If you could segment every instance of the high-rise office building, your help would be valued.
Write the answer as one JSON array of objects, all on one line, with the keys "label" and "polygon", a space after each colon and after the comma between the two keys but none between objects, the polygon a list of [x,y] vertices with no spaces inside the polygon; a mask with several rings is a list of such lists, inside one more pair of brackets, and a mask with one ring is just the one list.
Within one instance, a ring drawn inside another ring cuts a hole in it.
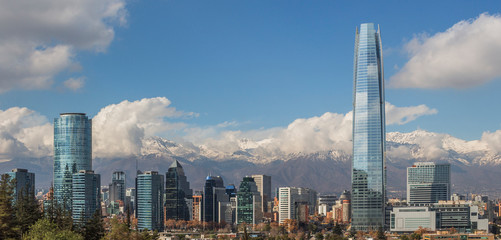
[{"label": "high-rise office building", "polygon": [[224,185],[223,179],[219,176],[208,176],[205,183],[204,187],[203,200],[203,208],[202,217],[203,221],[208,222],[219,222],[218,210],[219,202],[229,202],[229,198],[226,193],[226,189]]},{"label": "high-rise office building", "polygon": [[[285,219],[293,219],[300,220],[305,218],[303,217],[315,213],[316,207],[316,200],[317,192],[312,189],[307,188],[295,187],[281,187],[277,189],[279,205],[278,209],[279,213],[279,223],[283,223]],[[300,213],[298,210],[303,211],[303,213]],[[301,214],[304,216],[299,216]]]},{"label": "high-rise office building", "polygon": [[450,171],[450,163],[444,163],[440,164],[431,162],[419,162],[410,167],[407,168],[407,202],[411,204],[422,204],[437,203],[441,200],[448,200],[451,194]]},{"label": "high-rise office building", "polygon": [[262,201],[261,194],[258,192],[256,183],[252,177],[244,177],[240,185],[239,189],[237,193],[236,202],[237,206],[236,213],[236,220],[237,224],[247,223],[248,224],[259,224],[262,220]]},{"label": "high-rise office building", "polygon": [[27,197],[35,198],[35,174],[30,172],[29,173],[27,169],[21,169],[17,168],[11,170],[13,171],[5,173],[10,176],[9,177],[10,181],[15,179],[15,186],[14,191],[15,201],[16,201],[22,197],[22,196]]},{"label": "high-rise office building", "polygon": [[386,167],[385,162],[385,110],[383,64],[382,49],[379,26],[372,23],[364,23],[356,32],[354,63],[354,85],[353,138],[352,185],[352,229],[365,231],[385,226]]},{"label": "high-rise office building", "polygon": [[136,180],[136,208],[137,228],[141,230],[145,229],[152,230],[163,231],[164,219],[163,203],[164,201],[164,176],[155,171],[147,171],[143,173],[138,173]]},{"label": "high-rise office building", "polygon": [[193,194],[186,176],[185,177],[184,171],[180,163],[175,159],[169,168],[166,174],[165,196],[166,196],[165,202],[166,212],[165,219],[184,220],[190,220],[192,213],[191,204],[188,204],[190,198],[191,200]]},{"label": "high-rise office building", "polygon": [[83,224],[92,217],[92,215],[101,209],[101,204],[100,175],[98,174],[94,174],[94,171],[88,170],[82,170],[72,175],[72,215],[73,221],[77,224]]},{"label": "high-rise office building", "polygon": [[202,199],[203,193],[201,192],[196,191],[192,197],[193,201],[192,208],[192,220],[198,221],[202,221]]},{"label": "high-rise office building", "polygon": [[271,176],[263,175],[252,175],[252,177],[257,185],[258,191],[259,192],[261,196],[262,208],[263,212],[268,212],[272,209],[268,209],[268,202],[271,202]]},{"label": "high-rise office building", "polygon": [[122,201],[123,204],[125,204],[126,188],[126,176],[124,172],[122,171],[114,171],[112,175],[112,181],[110,185],[109,186],[109,201],[112,202]]},{"label": "high-rise office building", "polygon": [[54,200],[60,204],[65,204],[66,209],[71,209],[72,185],[72,176],[80,170],[92,170],[92,125],[91,120],[83,113],[62,113],[59,118],[54,118],[54,177],[53,181],[54,189]]},{"label": "high-rise office building", "polygon": [[294,187],[280,187],[278,190],[279,212],[279,223],[283,223],[287,219],[294,219],[294,203],[296,200],[298,193],[298,189]]}]

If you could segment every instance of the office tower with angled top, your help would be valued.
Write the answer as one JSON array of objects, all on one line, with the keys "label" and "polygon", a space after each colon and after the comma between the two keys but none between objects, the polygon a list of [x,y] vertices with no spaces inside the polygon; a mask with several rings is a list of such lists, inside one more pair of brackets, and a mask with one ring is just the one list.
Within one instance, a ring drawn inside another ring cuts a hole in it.
[{"label": "office tower with angled top", "polygon": [[169,168],[166,174],[166,178],[165,193],[166,198],[165,202],[166,214],[165,219],[183,220],[191,220],[192,214],[191,204],[187,204],[191,201],[193,194],[186,176],[185,177],[184,171],[180,163],[175,159]]},{"label": "office tower with angled top", "polygon": [[364,23],[356,31],[354,62],[354,69],[353,136],[352,186],[352,229],[365,231],[376,230],[385,226],[386,169],[385,162],[385,108],[383,62],[382,47],[379,26],[372,23]]}]

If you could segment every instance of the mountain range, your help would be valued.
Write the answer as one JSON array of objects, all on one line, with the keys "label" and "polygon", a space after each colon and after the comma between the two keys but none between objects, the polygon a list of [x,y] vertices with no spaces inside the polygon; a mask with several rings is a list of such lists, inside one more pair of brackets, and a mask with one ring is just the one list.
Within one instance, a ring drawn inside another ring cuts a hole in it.
[{"label": "mountain range", "polygon": [[[231,184],[238,186],[244,176],[254,174],[264,174],[272,176],[272,189],[281,186],[298,186],[312,188],[320,192],[338,193],[350,188],[351,151],[331,150],[303,153],[264,152],[261,148],[263,142],[254,142],[248,139],[241,139],[238,145],[240,149],[230,152],[216,150],[204,145],[197,145],[187,142],[180,143],[157,137],[143,138],[141,152],[138,156],[107,158],[94,158],[93,165],[95,172],[101,174],[102,185],[108,184],[111,180],[112,171],[126,171],[128,186],[133,186],[136,170],[153,170],[164,174],[173,160],[181,162],[193,190],[202,190],[206,175],[218,175],[223,177],[226,185]],[[406,168],[417,162],[427,161],[438,162],[447,162],[451,164],[452,191],[463,194],[474,193],[497,197],[501,197],[501,182],[497,181],[501,173],[501,155],[489,151],[488,147],[478,141],[466,141],[447,135],[417,130],[409,133],[392,132],[387,134],[387,188],[389,197],[404,197],[406,185]],[[52,156],[38,158],[17,157],[9,161],[0,162],[0,172],[7,172],[14,168],[26,168],[36,174],[37,187],[49,187],[52,177]]]}]

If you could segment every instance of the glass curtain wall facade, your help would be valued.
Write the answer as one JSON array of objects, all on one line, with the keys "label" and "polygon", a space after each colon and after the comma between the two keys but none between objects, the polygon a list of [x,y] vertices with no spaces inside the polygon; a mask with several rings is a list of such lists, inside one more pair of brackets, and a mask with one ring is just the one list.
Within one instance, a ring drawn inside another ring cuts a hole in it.
[{"label": "glass curtain wall facade", "polygon": [[122,171],[117,171],[112,173],[112,182],[109,186],[109,201],[111,202],[115,202],[119,200],[123,202],[125,205],[126,193],[126,176],[124,172]]},{"label": "glass curtain wall facade", "polygon": [[83,113],[62,113],[59,118],[54,118],[54,200],[60,204],[65,204],[66,209],[71,209],[72,185],[72,176],[80,170],[92,170],[92,121]]},{"label": "glass curtain wall facade", "polygon": [[262,216],[261,203],[261,196],[257,189],[257,185],[252,177],[244,177],[240,185],[239,189],[237,193],[237,211],[236,216],[237,224],[247,223],[248,224],[258,224],[261,220]]},{"label": "glass curtain wall facade", "polygon": [[35,175],[34,173],[30,173],[27,169],[20,169],[16,168],[11,171],[6,173],[9,177],[10,180],[15,180],[14,196],[15,196],[14,200],[17,201],[17,200],[22,198],[23,197],[29,197],[34,199],[35,197]]},{"label": "glass curtain wall facade", "polygon": [[164,219],[163,203],[164,201],[164,176],[155,171],[147,171],[137,175],[136,184],[136,204],[137,224],[137,228],[140,230],[146,229],[151,230],[163,231]]},{"label": "glass curtain wall facade", "polygon": [[100,187],[101,183],[99,174],[94,174],[94,171],[86,170],[81,170],[77,173],[73,174],[72,183],[72,216],[74,223],[82,225],[86,223],[88,219],[90,219],[97,210],[101,214],[100,210],[101,206],[101,200]]},{"label": "glass curtain wall facade", "polygon": [[184,220],[190,220],[192,212],[187,200],[192,198],[192,194],[193,194],[186,176],[185,177],[184,171],[180,163],[176,159],[167,171],[166,176],[166,199],[165,203],[166,211],[165,219]]},{"label": "glass curtain wall facade", "polygon": [[372,23],[362,24],[356,32],[354,63],[354,85],[353,138],[352,185],[352,229],[366,231],[372,229],[376,230],[380,227],[384,227],[385,217],[386,174],[385,157],[385,115],[384,84],[382,48],[379,27]]},{"label": "glass curtain wall facade", "polygon": [[407,168],[407,201],[412,204],[420,204],[437,203],[441,200],[448,200],[451,194],[450,173],[450,163],[437,164],[430,162],[415,163],[412,167]]},{"label": "glass curtain wall facade", "polygon": [[218,210],[219,202],[228,202],[229,198],[226,193],[226,189],[224,185],[223,179],[219,176],[208,176],[205,183],[204,187],[203,200],[203,221],[208,222],[219,222]]}]

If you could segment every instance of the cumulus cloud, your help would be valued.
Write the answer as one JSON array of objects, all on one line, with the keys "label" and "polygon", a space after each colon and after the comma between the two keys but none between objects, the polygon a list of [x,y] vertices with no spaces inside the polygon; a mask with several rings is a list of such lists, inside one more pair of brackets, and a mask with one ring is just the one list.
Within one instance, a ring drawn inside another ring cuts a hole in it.
[{"label": "cumulus cloud", "polygon": [[[352,117],[352,112],[341,114],[328,112],[322,115],[309,118],[296,119],[287,126],[264,129],[258,129],[242,131],[238,130],[229,130],[239,126],[239,122],[225,122],[212,126],[198,126],[185,123],[185,118],[198,117],[196,113],[180,111],[171,106],[171,102],[166,97],[148,98],[135,101],[124,101],[104,107],[92,118],[93,126],[93,157],[120,157],[140,154],[145,138],[156,136],[181,139],[199,145],[203,145],[209,149],[219,152],[231,153],[243,149],[253,149],[254,153],[264,156],[271,156],[298,152],[307,153],[329,150],[338,150],[351,153]],[[15,107],[0,112],[0,160],[22,155],[39,156],[48,156],[52,155],[53,128],[52,124],[48,122],[47,118],[29,109]],[[436,111],[425,106],[405,107],[397,107],[387,103],[387,119],[391,120],[390,124],[402,124],[413,120],[420,116]]]},{"label": "cumulus cloud", "polygon": [[[295,120],[285,128],[280,127],[269,129],[262,129],[247,131],[227,131],[221,125],[202,128],[198,127],[188,128],[184,130],[187,132],[186,139],[197,144],[201,144],[213,149],[224,152],[230,152],[249,148],[253,149],[261,154],[276,155],[301,152],[304,153],[311,153],[320,151],[335,150],[343,151],[347,153],[351,152],[352,146],[352,124],[353,116],[351,111],[345,114],[332,113],[328,112],[320,116]],[[386,102],[386,113],[387,125],[397,124],[401,125],[414,120],[421,116],[435,114],[439,111],[432,109],[424,105],[405,107],[398,107]]]},{"label": "cumulus cloud", "polygon": [[47,118],[39,114],[32,110],[25,108],[13,107],[4,111],[0,110],[0,160],[8,160],[14,157],[21,156],[41,157],[50,155],[53,150],[52,146],[53,136],[53,126],[48,122]]},{"label": "cumulus cloud", "polygon": [[184,128],[186,124],[182,122],[169,122],[165,118],[175,118],[199,116],[195,113],[179,111],[169,105],[172,103],[165,97],[158,97],[156,98],[147,98],[131,102],[126,100],[118,104],[109,105],[101,109],[97,115],[92,119],[93,127],[93,152],[95,157],[116,157],[132,155],[136,155],[140,153],[143,138],[158,135],[173,130]]},{"label": "cumulus cloud", "polygon": [[14,1],[0,1],[0,57],[0,92],[4,92],[14,88],[19,89],[41,89],[51,87],[55,75],[76,65],[75,58],[78,51],[85,50],[100,52],[104,52],[115,36],[113,26],[126,24],[126,17],[125,0],[75,0],[71,1],[59,0],[43,0],[37,1],[18,0]]},{"label": "cumulus cloud", "polygon": [[404,107],[397,107],[387,102],[386,102],[385,106],[386,118],[386,124],[389,125],[395,124],[402,125],[415,120],[416,119],[421,116],[437,114],[438,112],[435,108],[430,108],[424,104],[416,106]]},{"label": "cumulus cloud", "polygon": [[426,88],[430,89],[445,88],[467,88],[483,84],[497,78],[501,78],[501,69],[499,65],[501,59],[501,15],[491,15],[484,13],[474,19],[460,21],[444,32],[440,32],[433,35],[422,34],[409,41],[405,48],[411,58],[400,71],[390,78],[389,86],[397,88]]},{"label": "cumulus cloud", "polygon": [[85,83],[85,79],[82,77],[78,78],[71,78],[67,80],[63,83],[65,87],[71,90],[75,91],[83,87]]},{"label": "cumulus cloud", "polygon": [[499,153],[501,153],[501,130],[498,130],[494,132],[485,132],[482,134],[481,141],[485,143],[491,149]]}]

